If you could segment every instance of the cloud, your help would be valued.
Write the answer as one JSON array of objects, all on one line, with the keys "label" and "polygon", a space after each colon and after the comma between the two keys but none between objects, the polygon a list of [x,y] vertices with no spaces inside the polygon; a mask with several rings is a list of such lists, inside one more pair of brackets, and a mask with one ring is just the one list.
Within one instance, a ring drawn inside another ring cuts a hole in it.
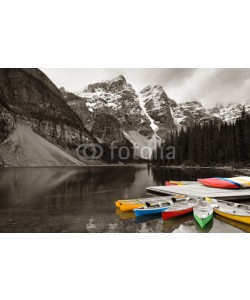
[{"label": "cloud", "polygon": [[216,103],[227,104],[231,102],[243,102],[246,100],[250,99],[250,69],[229,69],[196,69],[192,76],[180,87],[170,87],[169,92],[170,96],[180,101],[192,100],[193,99],[201,101],[205,106],[210,107],[215,105]]},{"label": "cloud", "polygon": [[128,82],[132,84],[136,91],[143,89],[147,85],[152,85],[161,84],[165,89],[168,95],[173,99],[179,102],[191,100],[195,99],[201,101],[205,106],[210,107],[218,103],[226,104],[232,102],[241,102],[250,99],[250,69],[234,69],[226,68],[222,69],[172,68],[132,68],[128,69],[124,68],[110,69],[82,69],[42,69],[58,87],[63,86],[70,91],[74,92],[82,90],[86,85],[103,80],[109,80],[121,74],[124,75]]}]

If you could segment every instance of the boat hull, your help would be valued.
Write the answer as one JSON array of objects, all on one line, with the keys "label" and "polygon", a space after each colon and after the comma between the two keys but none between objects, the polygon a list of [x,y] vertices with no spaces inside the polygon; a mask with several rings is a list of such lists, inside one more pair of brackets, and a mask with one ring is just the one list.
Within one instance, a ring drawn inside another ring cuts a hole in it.
[{"label": "boat hull", "polygon": [[201,218],[194,213],[194,217],[197,222],[200,226],[202,228],[203,228],[211,221],[213,217],[213,213],[206,217],[202,218]]},{"label": "boat hull", "polygon": [[[162,203],[166,201],[171,201],[172,197],[173,196],[163,196],[161,197],[156,197],[142,198],[134,199],[120,200],[116,200],[115,203],[116,207],[119,208],[123,207],[122,209],[123,211],[127,211],[131,210],[131,211],[136,208],[141,207],[146,205],[146,202],[153,203]],[[185,197],[182,195],[175,195],[175,198],[178,199],[182,199]],[[127,208],[125,207],[126,205],[127,207]]]},{"label": "boat hull", "polygon": [[176,217],[180,216],[185,215],[192,212],[193,211],[193,207],[190,207],[185,209],[174,211],[169,211],[167,210],[162,212],[162,219],[165,220]]},{"label": "boat hull", "polygon": [[239,189],[240,187],[240,185],[235,182],[232,181],[228,179],[220,178],[208,178],[204,179],[198,179],[198,182],[202,183],[203,185],[214,188],[231,189]]},{"label": "boat hull", "polygon": [[135,216],[137,217],[149,215],[160,214],[164,211],[168,209],[168,207],[160,207],[158,208],[154,208],[138,209],[134,209]]},{"label": "boat hull", "polygon": [[214,212],[217,214],[227,218],[233,220],[243,223],[248,224],[250,225],[250,216],[242,216],[229,214],[221,211],[214,208]]},{"label": "boat hull", "polygon": [[250,177],[244,176],[240,176],[236,177],[233,177],[228,179],[232,180],[237,183],[242,187],[240,188],[250,188]]},{"label": "boat hull", "polygon": [[122,203],[119,207],[122,212],[130,211],[134,211],[132,210],[145,206],[145,203]]},{"label": "boat hull", "polygon": [[217,214],[223,217],[246,224],[250,225],[250,205],[248,205],[226,201],[213,199],[209,198],[206,198],[207,202],[213,207],[213,211]]},{"label": "boat hull", "polygon": [[117,208],[120,208],[121,205],[126,204],[136,204],[145,203],[140,200],[118,200],[114,202],[116,203],[115,204]]}]

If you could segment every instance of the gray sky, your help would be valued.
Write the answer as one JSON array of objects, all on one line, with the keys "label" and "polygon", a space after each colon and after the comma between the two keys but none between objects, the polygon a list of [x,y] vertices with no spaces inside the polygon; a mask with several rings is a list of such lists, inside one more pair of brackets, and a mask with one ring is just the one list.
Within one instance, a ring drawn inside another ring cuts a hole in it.
[{"label": "gray sky", "polygon": [[161,84],[165,89],[169,97],[179,102],[191,100],[199,100],[204,106],[209,107],[213,106],[217,103],[226,104],[232,102],[243,102],[250,99],[250,69],[190,69],[176,69],[172,68],[150,69],[121,69],[95,69],[97,68],[89,69],[77,68],[73,69],[61,68],[59,69],[41,69],[58,87],[64,86],[68,91],[75,92],[79,91],[89,84],[103,80],[109,80],[121,74],[125,76],[127,82],[131,83],[135,90],[138,91],[142,89],[147,85]]}]

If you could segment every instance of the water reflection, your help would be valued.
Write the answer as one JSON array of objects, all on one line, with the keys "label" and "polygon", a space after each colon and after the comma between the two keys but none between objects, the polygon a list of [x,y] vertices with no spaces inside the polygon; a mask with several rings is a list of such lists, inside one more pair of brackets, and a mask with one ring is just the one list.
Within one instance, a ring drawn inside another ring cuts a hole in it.
[{"label": "water reflection", "polygon": [[157,182],[159,182],[159,185],[164,185],[165,181],[167,180],[188,181],[196,181],[198,177],[199,178],[203,178],[216,176],[221,177],[229,177],[233,174],[231,172],[226,170],[220,169],[198,168],[175,168],[157,167],[153,167],[152,170],[152,175]]},{"label": "water reflection", "polygon": [[162,218],[161,214],[153,214],[155,215],[150,215],[140,216],[135,218],[135,222],[136,224],[140,224],[153,221],[158,220],[162,220]]},{"label": "water reflection", "polygon": [[124,212],[122,211],[118,208],[117,207],[115,214],[119,216],[121,220],[134,219],[135,217],[135,215],[133,211],[126,211]]},{"label": "water reflection", "polygon": [[[148,166],[140,165],[136,166],[123,166],[87,167],[77,168],[73,167],[49,168],[0,168],[0,232],[177,232],[185,231],[200,232],[193,222],[192,215],[165,222],[161,221],[161,216],[151,216],[141,219],[135,218],[134,212],[122,213],[115,210],[114,203],[115,199],[126,199],[148,197],[146,190],[147,186],[159,185],[170,179],[177,180],[195,180],[199,177],[212,176],[230,176],[231,174],[216,170],[180,169],[152,168]],[[229,223],[216,219],[210,232],[228,232],[237,225]],[[239,230],[247,231],[238,225]]]},{"label": "water reflection", "polygon": [[231,225],[240,229],[244,231],[245,232],[246,232],[250,233],[250,225],[235,221],[224,217],[216,214],[215,217],[216,218],[221,221]]}]

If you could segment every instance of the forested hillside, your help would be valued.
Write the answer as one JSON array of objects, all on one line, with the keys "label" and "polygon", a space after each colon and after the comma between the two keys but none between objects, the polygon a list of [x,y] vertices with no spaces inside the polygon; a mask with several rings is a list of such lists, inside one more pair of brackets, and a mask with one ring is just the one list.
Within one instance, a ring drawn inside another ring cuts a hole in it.
[{"label": "forested hillside", "polygon": [[[213,165],[225,165],[229,164],[245,166],[250,164],[250,115],[243,109],[241,116],[233,123],[223,123],[219,125],[212,121],[203,125],[199,124],[177,131],[171,133],[169,137],[154,153],[152,159],[152,163],[156,165],[180,165],[182,164],[208,166]],[[170,159],[166,158],[169,150],[168,146],[173,146],[175,149],[175,155],[170,156]]]}]

